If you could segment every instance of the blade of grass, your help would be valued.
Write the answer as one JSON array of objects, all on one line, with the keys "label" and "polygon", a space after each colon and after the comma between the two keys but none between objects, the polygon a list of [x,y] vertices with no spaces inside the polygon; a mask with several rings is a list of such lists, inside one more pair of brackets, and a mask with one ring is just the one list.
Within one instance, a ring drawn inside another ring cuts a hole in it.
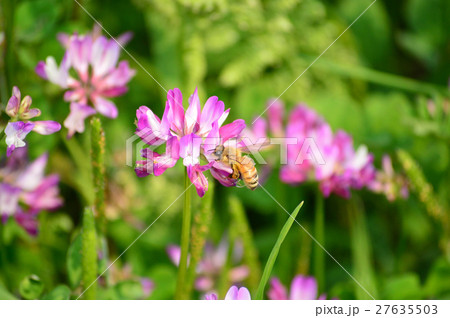
[{"label": "blade of grass", "polygon": [[[444,96],[449,96],[448,88],[420,81],[397,75],[374,70],[372,69],[359,66],[334,63],[322,58],[315,65],[315,67],[325,69],[330,72],[332,72],[345,77],[360,79],[373,83],[384,86],[392,87],[410,92],[427,94],[433,96],[437,94]],[[307,59],[313,59],[313,56],[303,56]]]},{"label": "blade of grass", "polygon": [[297,207],[292,214],[291,214],[281,230],[277,240],[270,254],[263,272],[258,289],[256,295],[255,300],[262,300],[265,288],[270,276],[277,257],[281,246],[291,227],[304,202],[302,201]]}]

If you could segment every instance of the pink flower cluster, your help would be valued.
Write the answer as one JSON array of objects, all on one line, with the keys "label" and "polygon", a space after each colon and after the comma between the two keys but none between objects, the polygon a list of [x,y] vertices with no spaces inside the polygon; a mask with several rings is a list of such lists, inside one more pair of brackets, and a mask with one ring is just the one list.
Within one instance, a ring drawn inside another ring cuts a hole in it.
[{"label": "pink flower cluster", "polygon": [[42,135],[48,135],[58,131],[61,129],[61,125],[54,121],[31,121],[30,119],[40,116],[42,112],[37,108],[30,108],[33,100],[28,95],[21,99],[21,93],[18,87],[14,86],[12,92],[12,96],[7,103],[6,110],[7,115],[11,118],[5,129],[7,149],[7,156],[9,157],[16,148],[24,147],[26,144],[24,140],[29,132],[34,131]]},{"label": "pink flower cluster", "polygon": [[392,161],[389,155],[384,155],[382,159],[382,169],[376,172],[375,178],[368,187],[375,192],[384,194],[389,201],[394,201],[398,198],[406,199],[409,195],[408,181],[406,177],[401,174],[395,172],[392,163]]},{"label": "pink flower cluster", "polygon": [[[65,34],[59,35],[59,40],[66,50],[59,68],[53,56],[47,57],[46,61],[40,61],[36,67],[36,73],[41,77],[67,90],[63,98],[70,103],[70,113],[64,122],[64,126],[68,129],[68,138],[76,132],[82,133],[85,129],[84,120],[90,116],[99,113],[110,118],[116,118],[118,114],[117,106],[109,98],[120,96],[128,90],[126,85],[135,74],[134,70],[130,69],[127,61],[118,62],[120,51],[120,46],[125,44],[130,38],[129,34],[122,35],[116,40],[107,38],[101,35],[100,30],[97,26],[91,34],[82,35],[74,34],[70,36]],[[71,69],[76,76],[72,76]]]},{"label": "pink flower cluster", "polygon": [[311,276],[296,275],[293,280],[291,284],[289,293],[285,286],[282,284],[278,278],[272,278],[270,282],[270,288],[267,294],[270,300],[322,300],[326,299],[326,295],[320,295],[318,298],[318,287],[316,279]]},{"label": "pink flower cluster", "polygon": [[[245,120],[239,119],[227,125],[223,125],[229,113],[229,109],[225,110],[224,103],[215,96],[209,97],[202,109],[196,89],[189,99],[189,105],[186,112],[183,107],[183,100],[181,91],[177,88],[168,91],[165,109],[161,119],[146,106],[142,106],[136,111],[137,121],[136,134],[151,147],[142,149],[141,156],[146,159],[137,161],[136,173],[140,178],[153,174],[157,176],[161,175],[165,170],[174,166],[179,158],[183,158],[183,164],[187,169],[188,176],[196,188],[198,194],[201,198],[208,189],[208,182],[203,172],[210,170],[212,176],[225,186],[234,186],[237,181],[229,177],[232,172],[231,168],[217,161],[214,151],[218,145],[226,145],[237,139],[245,127]],[[165,144],[165,152],[161,154],[154,151],[155,147],[162,145]],[[201,159],[205,160],[205,164],[201,166]]]},{"label": "pink flower cluster", "polygon": [[9,217],[14,217],[17,223],[23,227],[27,232],[33,235],[37,234],[37,215],[43,210],[52,210],[57,208],[62,205],[62,200],[59,194],[58,184],[59,180],[58,175],[54,174],[47,176],[44,173],[48,158],[47,154],[42,155],[32,163],[27,163],[27,153],[26,148],[20,148],[13,153],[8,159],[4,165],[0,166],[0,215],[3,222],[7,221]]},{"label": "pink flower cluster", "polygon": [[[346,198],[350,197],[352,188],[359,189],[370,184],[375,176],[375,170],[373,166],[373,155],[368,152],[364,145],[355,150],[352,137],[341,129],[334,134],[328,123],[313,110],[302,104],[296,106],[289,115],[285,129],[283,120],[284,108],[283,103],[276,101],[269,101],[269,126],[270,134],[274,137],[282,137],[285,141],[284,146],[287,150],[287,156],[285,164],[281,167],[280,174],[281,181],[290,184],[298,184],[313,180],[319,182],[319,187],[325,197],[333,193]],[[248,134],[249,138],[267,137],[268,133],[266,119],[258,118],[254,123],[252,130]]]},{"label": "pink flower cluster", "polygon": [[[243,287],[238,288],[237,286],[232,286],[228,291],[224,299],[225,300],[251,300],[251,296],[249,291],[247,288]],[[218,300],[218,298],[217,294],[213,293],[212,293],[205,296],[205,300]]]}]

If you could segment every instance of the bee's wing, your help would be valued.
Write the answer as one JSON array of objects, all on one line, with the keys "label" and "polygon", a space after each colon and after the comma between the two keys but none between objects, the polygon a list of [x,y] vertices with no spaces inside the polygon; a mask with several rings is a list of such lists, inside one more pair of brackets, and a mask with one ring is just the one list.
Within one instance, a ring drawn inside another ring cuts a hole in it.
[{"label": "bee's wing", "polygon": [[270,146],[270,140],[267,138],[261,138],[254,142],[248,138],[243,138],[237,142],[237,146],[236,147],[241,150],[241,152],[247,153],[251,153],[260,151],[260,150],[269,146]]}]

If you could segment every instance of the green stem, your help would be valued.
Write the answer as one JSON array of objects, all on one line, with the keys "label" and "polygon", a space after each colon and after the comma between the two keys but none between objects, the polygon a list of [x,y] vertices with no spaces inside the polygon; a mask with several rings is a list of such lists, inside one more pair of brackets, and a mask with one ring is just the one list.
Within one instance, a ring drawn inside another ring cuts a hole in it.
[{"label": "green stem", "polygon": [[[316,192],[316,198],[315,221],[315,238],[323,247],[325,243],[324,230],[325,225],[324,212],[324,199],[322,194],[318,189]],[[316,244],[314,251],[314,274],[317,280],[319,288],[319,291],[323,291],[325,288],[325,255],[322,247]]]},{"label": "green stem", "polygon": [[230,213],[232,220],[233,233],[235,233],[236,238],[240,238],[242,242],[244,251],[243,262],[249,267],[250,271],[249,277],[247,279],[247,286],[252,293],[257,289],[261,275],[261,265],[258,256],[258,251],[254,243],[253,233],[248,221],[244,207],[238,198],[230,196],[228,203]]},{"label": "green stem", "polygon": [[[376,285],[375,272],[373,267],[372,252],[369,234],[366,224],[366,220],[364,210],[362,204],[357,204],[358,199],[355,195],[355,198],[346,202],[349,216],[352,259],[353,263],[353,269],[355,278],[361,285],[355,285],[355,292],[357,300],[368,300],[373,298],[377,299],[378,295]],[[362,286],[366,289],[360,287]]]},{"label": "green stem", "polygon": [[[359,79],[374,83],[379,85],[391,87],[415,93],[421,93],[433,96],[437,94],[444,96],[449,96],[448,87],[435,85],[396,75],[374,70],[360,66],[339,64],[328,61],[325,59],[321,59],[315,65],[315,67],[325,69],[330,72],[333,72],[341,76]],[[306,59],[313,59],[313,56],[305,56]]]},{"label": "green stem", "polygon": [[213,214],[214,181],[209,184],[208,190],[201,201],[201,207],[194,217],[194,223],[192,227],[191,245],[190,252],[190,258],[186,280],[186,296],[189,300],[193,287],[196,276],[196,269],[198,264],[202,257],[204,247],[211,223]]},{"label": "green stem", "polygon": [[182,299],[186,299],[186,278],[189,249],[191,219],[190,186],[190,182],[186,169],[185,171],[185,186],[184,199],[183,218],[182,222],[181,245],[181,252],[179,265],[175,298],[178,300]]},{"label": "green stem", "polygon": [[105,137],[100,118],[94,116],[91,121],[91,160],[93,175],[94,199],[94,208],[97,218],[97,223],[100,233],[105,234],[106,227],[105,210],[105,158]]},{"label": "green stem", "polygon": [[15,1],[11,0],[2,0],[0,6],[1,20],[1,29],[4,29],[4,33],[3,50],[0,54],[1,61],[0,62],[1,75],[0,86],[0,93],[2,97],[2,101],[5,106],[7,102],[12,88],[11,82],[11,78],[13,73],[14,66],[13,51],[13,45],[14,41],[13,37],[14,17],[14,7]]},{"label": "green stem", "polygon": [[8,278],[9,276],[9,271],[7,258],[6,253],[6,246],[4,242],[4,227],[7,223],[4,224],[0,223],[0,251],[1,257],[0,262],[1,260],[1,265],[0,267],[4,284],[7,288],[10,287]]},{"label": "green stem", "polygon": [[82,236],[82,278],[84,293],[84,299],[88,300],[92,300],[96,299],[96,292],[97,286],[96,282],[98,269],[97,271],[97,238],[95,226],[95,222],[93,214],[92,209],[86,208],[83,215]]}]

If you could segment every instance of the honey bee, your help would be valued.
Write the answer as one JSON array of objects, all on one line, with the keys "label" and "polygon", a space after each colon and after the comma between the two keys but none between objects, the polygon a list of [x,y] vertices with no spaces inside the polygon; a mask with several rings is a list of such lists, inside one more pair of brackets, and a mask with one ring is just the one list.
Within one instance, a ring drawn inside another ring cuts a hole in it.
[{"label": "honey bee", "polygon": [[233,171],[230,177],[236,180],[241,179],[244,183],[247,188],[251,190],[255,190],[258,184],[258,176],[256,168],[253,159],[246,155],[242,155],[242,151],[240,149],[233,147],[226,147],[222,145],[219,145],[215,148],[214,153],[218,160],[219,161],[231,167]]}]

